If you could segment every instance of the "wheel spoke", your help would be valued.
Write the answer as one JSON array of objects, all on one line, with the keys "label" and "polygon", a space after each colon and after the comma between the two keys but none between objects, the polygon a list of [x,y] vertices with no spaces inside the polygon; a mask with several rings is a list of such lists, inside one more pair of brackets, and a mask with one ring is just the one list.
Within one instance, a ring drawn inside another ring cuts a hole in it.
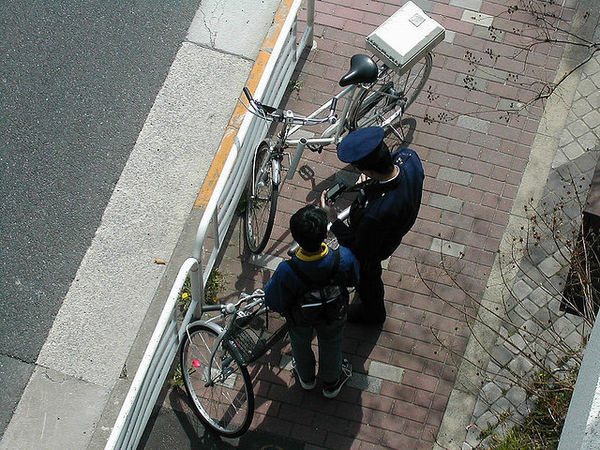
[{"label": "wheel spoke", "polygon": [[[181,359],[181,367],[186,389],[200,417],[205,424],[217,432],[226,436],[235,437],[245,432],[250,424],[252,417],[254,403],[250,378],[245,368],[239,365],[237,361],[225,353],[217,354],[212,359],[212,367],[208,367],[211,357],[211,352],[218,338],[218,333],[208,326],[200,325],[187,332],[182,344]],[[225,359],[228,363],[222,366]]]}]

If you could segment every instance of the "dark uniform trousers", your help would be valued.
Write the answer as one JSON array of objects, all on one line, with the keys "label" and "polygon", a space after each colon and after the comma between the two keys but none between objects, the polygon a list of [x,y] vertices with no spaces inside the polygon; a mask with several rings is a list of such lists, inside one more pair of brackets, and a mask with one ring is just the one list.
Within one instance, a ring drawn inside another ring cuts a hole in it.
[{"label": "dark uniform trousers", "polygon": [[365,185],[351,206],[349,226],[336,219],[331,229],[340,244],[349,247],[356,256],[360,264],[360,278],[357,291],[363,306],[360,313],[365,322],[384,322],[386,315],[384,304],[384,289],[381,262],[390,256],[400,244],[403,237],[410,229],[416,220],[421,201],[424,174],[421,162],[417,154],[412,150],[404,148],[392,154],[394,162],[399,168],[399,173],[396,178],[385,183],[371,182]]}]

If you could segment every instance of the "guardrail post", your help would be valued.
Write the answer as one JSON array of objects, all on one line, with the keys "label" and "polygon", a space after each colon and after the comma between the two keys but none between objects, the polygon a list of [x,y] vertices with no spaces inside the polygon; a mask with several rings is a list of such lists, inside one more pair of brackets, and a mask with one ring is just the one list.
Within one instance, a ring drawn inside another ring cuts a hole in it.
[{"label": "guardrail post", "polygon": [[312,49],[314,45],[314,9],[315,11],[314,4],[315,4],[314,0],[307,0],[307,27],[309,27],[310,31],[308,35],[306,44]]},{"label": "guardrail post", "polygon": [[201,260],[198,260],[196,265],[190,270],[189,275],[191,283],[192,301],[196,300],[196,304],[195,309],[193,315],[196,318],[201,316],[202,312],[202,307],[204,302],[203,275],[202,271]]}]

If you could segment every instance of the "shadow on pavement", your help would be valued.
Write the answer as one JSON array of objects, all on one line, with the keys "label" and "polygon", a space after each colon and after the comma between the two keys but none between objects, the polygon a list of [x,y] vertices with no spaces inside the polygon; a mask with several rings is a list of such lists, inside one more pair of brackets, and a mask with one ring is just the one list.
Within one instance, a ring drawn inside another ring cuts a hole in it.
[{"label": "shadow on pavement", "polygon": [[181,450],[194,449],[213,450],[241,448],[251,450],[267,450],[271,449],[284,450],[299,450],[304,448],[304,443],[291,439],[259,430],[250,431],[241,437],[234,439],[226,439],[206,430],[189,405],[185,394],[177,389],[169,390],[161,407],[155,408],[137,449],[156,450],[176,449]]}]

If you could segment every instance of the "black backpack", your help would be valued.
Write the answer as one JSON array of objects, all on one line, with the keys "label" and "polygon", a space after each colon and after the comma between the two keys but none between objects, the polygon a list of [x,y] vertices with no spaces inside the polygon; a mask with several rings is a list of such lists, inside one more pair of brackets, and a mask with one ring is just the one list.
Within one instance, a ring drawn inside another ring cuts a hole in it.
[{"label": "black backpack", "polygon": [[315,325],[331,323],[332,321],[345,319],[349,298],[349,294],[345,284],[338,273],[340,259],[339,248],[334,251],[334,264],[331,272],[325,284],[318,284],[303,272],[301,270],[297,263],[290,259],[287,261],[291,269],[302,281],[308,288],[291,309],[290,313],[292,321],[296,325]]}]

